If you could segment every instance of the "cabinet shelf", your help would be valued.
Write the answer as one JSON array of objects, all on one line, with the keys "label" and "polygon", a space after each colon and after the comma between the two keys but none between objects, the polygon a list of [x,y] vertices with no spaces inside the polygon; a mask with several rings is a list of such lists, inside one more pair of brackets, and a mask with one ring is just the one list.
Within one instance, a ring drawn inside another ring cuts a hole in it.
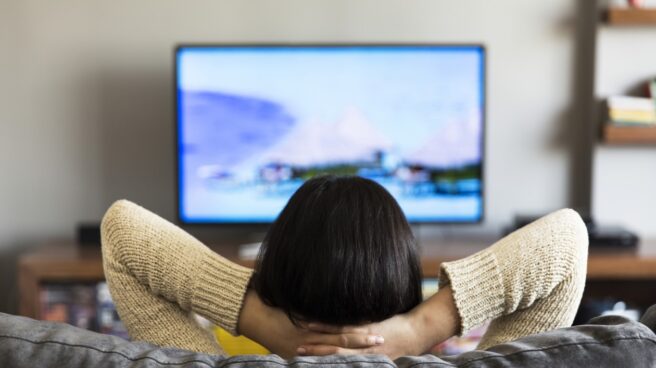
[{"label": "cabinet shelf", "polygon": [[626,126],[619,126],[611,124],[606,124],[603,129],[603,136],[602,138],[604,143],[616,145],[656,145],[656,127]]},{"label": "cabinet shelf", "polygon": [[610,8],[607,12],[607,22],[611,25],[651,25],[656,26],[656,8],[643,9],[637,8]]}]

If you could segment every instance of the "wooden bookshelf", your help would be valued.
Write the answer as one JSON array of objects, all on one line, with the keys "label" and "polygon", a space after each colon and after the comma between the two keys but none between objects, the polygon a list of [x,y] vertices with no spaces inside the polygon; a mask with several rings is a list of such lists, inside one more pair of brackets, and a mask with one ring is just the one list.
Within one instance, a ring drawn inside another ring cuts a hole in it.
[{"label": "wooden bookshelf", "polygon": [[19,305],[19,314],[38,319],[41,315],[39,294],[41,285],[47,283],[73,283],[96,282],[103,281],[104,277],[100,247],[79,247],[71,242],[60,242],[46,245],[21,257],[18,266],[18,285],[20,294]]},{"label": "wooden bookshelf", "polygon": [[[72,283],[95,282],[104,280],[100,247],[80,247],[70,241],[45,245],[20,257],[18,271],[20,297],[19,314],[37,319],[41,316],[39,292],[42,285],[50,283]],[[644,305],[656,303],[656,241],[642,241],[638,248],[631,251],[603,250],[591,248],[588,263],[586,295],[603,297],[609,294],[629,300],[634,300]],[[489,245],[494,241],[480,241],[452,240],[424,246],[421,250],[421,264],[424,278],[437,278],[440,263],[465,257]],[[229,259],[248,267],[253,267],[253,261],[238,259],[238,244],[226,244],[212,247],[215,251]]]},{"label": "wooden bookshelf", "polygon": [[611,25],[652,25],[656,26],[656,8],[610,8],[607,12],[607,22]]},{"label": "wooden bookshelf", "polygon": [[603,128],[603,134],[602,138],[604,143],[616,145],[656,145],[656,127],[626,126],[619,126],[611,124],[606,124]]}]

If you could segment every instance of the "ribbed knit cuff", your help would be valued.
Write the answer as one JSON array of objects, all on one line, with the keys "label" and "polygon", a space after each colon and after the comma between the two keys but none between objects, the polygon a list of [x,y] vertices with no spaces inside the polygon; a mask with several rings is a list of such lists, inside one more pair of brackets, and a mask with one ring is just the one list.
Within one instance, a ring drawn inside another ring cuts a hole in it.
[{"label": "ribbed knit cuff", "polygon": [[214,257],[204,257],[193,287],[192,310],[234,335],[237,335],[237,325],[247,287],[252,275],[252,270],[233,263],[219,256]]},{"label": "ribbed knit cuff", "polygon": [[500,316],[504,309],[504,293],[503,282],[496,258],[488,248],[465,258],[451,262],[446,262],[441,265],[439,280],[441,286],[451,285],[453,296],[461,321],[460,335],[464,334],[472,328],[477,326],[488,320]]}]

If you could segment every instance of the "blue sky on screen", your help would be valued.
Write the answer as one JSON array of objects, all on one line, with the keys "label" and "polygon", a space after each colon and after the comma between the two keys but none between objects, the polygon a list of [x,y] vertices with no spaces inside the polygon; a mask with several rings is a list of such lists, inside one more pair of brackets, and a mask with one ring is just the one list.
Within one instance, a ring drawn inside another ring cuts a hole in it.
[{"label": "blue sky on screen", "polygon": [[238,47],[234,48],[206,48],[182,49],[179,53],[179,84],[185,91],[211,91],[262,98],[280,103],[301,120],[336,121],[341,118],[346,110],[355,106],[370,120],[375,122],[381,133],[392,138],[400,151],[416,149],[417,143],[435,132],[439,125],[461,119],[468,114],[481,111],[482,104],[481,77],[482,52],[478,47],[442,48],[433,47],[409,48],[382,47],[377,49],[365,48],[340,48],[276,47],[265,51],[261,48]]}]

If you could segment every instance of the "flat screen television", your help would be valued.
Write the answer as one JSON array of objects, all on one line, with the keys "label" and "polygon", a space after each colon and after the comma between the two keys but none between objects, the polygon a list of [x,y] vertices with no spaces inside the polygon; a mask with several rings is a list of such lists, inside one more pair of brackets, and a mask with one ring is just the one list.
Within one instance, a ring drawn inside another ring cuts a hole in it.
[{"label": "flat screen television", "polygon": [[319,174],[358,175],[377,181],[397,199],[408,220],[413,223],[473,223],[482,221],[484,211],[483,174],[485,104],[485,48],[480,45],[395,44],[389,45],[360,44],[356,45],[182,45],[175,49],[175,64],[178,218],[184,224],[271,223],[297,188],[307,179]]}]

